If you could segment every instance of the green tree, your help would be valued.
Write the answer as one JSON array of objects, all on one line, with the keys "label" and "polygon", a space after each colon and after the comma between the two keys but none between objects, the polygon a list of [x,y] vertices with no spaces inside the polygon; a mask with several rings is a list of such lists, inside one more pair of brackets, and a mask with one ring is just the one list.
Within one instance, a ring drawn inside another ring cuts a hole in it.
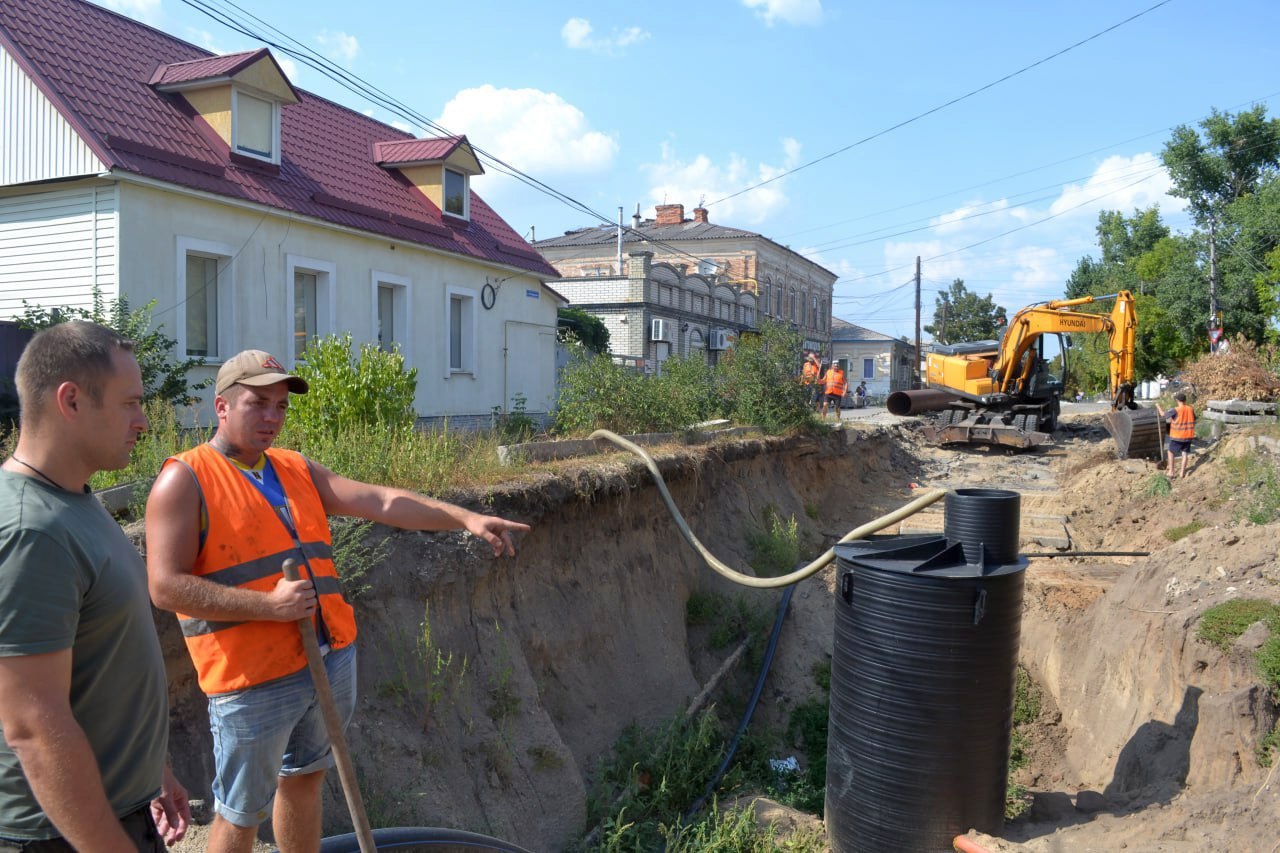
[{"label": "green tree", "polygon": [[1005,309],[996,305],[991,294],[981,297],[967,289],[962,279],[956,278],[947,291],[940,292],[936,298],[934,322],[922,328],[938,343],[951,343],[995,339],[999,329],[1007,320]]},{"label": "green tree", "polygon": [[92,308],[64,307],[47,308],[23,302],[24,312],[17,322],[21,327],[37,331],[69,320],[84,319],[111,328],[126,339],[134,342],[134,353],[141,369],[145,402],[159,401],[187,405],[194,404],[197,400],[193,393],[212,384],[212,378],[191,384],[188,377],[190,371],[205,364],[199,358],[174,359],[175,340],[164,335],[160,327],[152,329],[152,313],[156,303],[152,300],[140,309],[131,309],[126,297],[108,301],[96,287],[93,292]]},{"label": "green tree", "polygon": [[559,309],[557,336],[562,343],[579,342],[590,352],[601,354],[609,352],[610,342],[610,332],[601,319],[581,309],[570,307]]},{"label": "green tree", "polygon": [[1280,164],[1280,120],[1267,118],[1265,105],[1261,104],[1235,115],[1214,109],[1209,117],[1199,123],[1202,133],[1185,125],[1175,128],[1161,155],[1173,183],[1171,194],[1185,199],[1198,223],[1203,227],[1219,218],[1230,204],[1252,192],[1263,178],[1274,173]]},{"label": "green tree", "polygon": [[717,379],[724,398],[724,408],[727,415],[738,423],[758,425],[770,432],[780,432],[810,422],[813,413],[808,405],[806,389],[795,379],[796,365],[801,364],[803,341],[798,334],[770,318],[763,318],[756,333],[740,334],[734,347],[717,366]]}]

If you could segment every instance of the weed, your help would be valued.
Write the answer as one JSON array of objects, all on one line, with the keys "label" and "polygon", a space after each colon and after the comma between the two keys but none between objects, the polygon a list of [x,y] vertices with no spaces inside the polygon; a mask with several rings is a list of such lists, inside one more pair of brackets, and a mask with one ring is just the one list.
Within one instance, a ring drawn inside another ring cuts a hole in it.
[{"label": "weed", "polygon": [[812,671],[816,684],[828,693],[830,690],[832,665],[830,660],[824,660],[813,664]]},{"label": "weed", "polygon": [[723,649],[747,636],[762,636],[771,622],[771,615],[768,609],[748,602],[743,596],[737,596],[731,600],[721,599],[724,605],[718,609],[709,640],[711,647],[715,649]]},{"label": "weed", "polygon": [[1278,720],[1270,732],[1261,740],[1255,750],[1255,757],[1259,766],[1264,768],[1268,768],[1273,764],[1275,752],[1280,751],[1280,720]]},{"label": "weed", "polygon": [[815,829],[796,833],[785,839],[779,837],[779,828],[775,822],[763,828],[758,826],[755,809],[749,804],[723,810],[713,804],[704,818],[692,824],[660,827],[668,853],[771,853],[777,851],[810,851],[817,853],[827,848],[821,832]]},{"label": "weed", "polygon": [[483,743],[480,749],[485,761],[486,769],[493,773],[502,788],[506,789],[510,786],[515,767],[513,759],[509,749],[505,744],[495,740]]},{"label": "weed", "polygon": [[1039,687],[1030,676],[1026,669],[1020,665],[1015,670],[1015,693],[1013,722],[1015,726],[1032,722],[1039,716],[1041,709],[1042,695]]},{"label": "weed", "polygon": [[513,671],[510,652],[504,637],[502,637],[500,624],[495,620],[494,630],[500,641],[499,664],[496,674],[491,677],[489,687],[489,703],[486,709],[488,716],[496,723],[500,725],[517,714],[520,708],[521,700],[515,691],[512,683]]},{"label": "weed", "polygon": [[718,596],[694,590],[686,602],[686,623],[690,626],[696,626],[708,624],[713,620],[719,600]]},{"label": "weed", "polygon": [[1154,473],[1148,477],[1142,489],[1141,494],[1145,497],[1164,497],[1172,494],[1172,485],[1170,479],[1165,474],[1159,473]]},{"label": "weed", "polygon": [[392,674],[379,684],[377,690],[379,697],[393,699],[399,708],[418,696],[421,670],[427,657],[421,638],[407,635],[398,621],[393,621],[389,633],[377,647]]},{"label": "weed", "polygon": [[1186,524],[1167,529],[1162,533],[1169,542],[1175,542],[1204,528],[1204,523],[1198,520],[1195,520]]},{"label": "weed", "polygon": [[1030,809],[1032,802],[1032,798],[1025,786],[1010,781],[1006,788],[1006,797],[1004,810],[1005,818],[1011,820],[1020,816]]},{"label": "weed", "polygon": [[699,797],[723,755],[723,731],[713,712],[709,710],[692,719],[681,717],[649,730],[632,725],[616,741],[612,757],[600,768],[595,788],[588,802],[588,825],[604,824],[601,850],[652,850],[661,847],[662,827],[677,825],[684,810]]},{"label": "weed", "polygon": [[767,507],[764,514],[766,529],[761,532],[747,534],[747,544],[751,553],[750,564],[759,577],[775,577],[791,572],[800,560],[800,550],[797,523],[793,515],[789,520],[783,520],[773,507]]},{"label": "weed", "polygon": [[543,746],[536,746],[527,748],[526,752],[533,762],[533,769],[538,770],[551,770],[558,769],[564,766],[564,761],[560,754],[551,748]]},{"label": "weed", "polygon": [[368,544],[368,534],[374,524],[370,521],[344,517],[337,517],[330,520],[333,560],[339,572],[342,587],[347,599],[353,601],[360,599],[372,588],[368,574],[386,559],[390,549],[389,540],[385,537],[374,537],[374,544]]},{"label": "weed", "polygon": [[454,652],[446,652],[433,641],[433,634],[429,616],[429,605],[424,605],[424,618],[420,625],[420,640],[425,668],[425,692],[423,732],[428,729],[435,709],[446,695],[457,689],[465,677],[469,661],[465,655],[461,659],[456,673],[452,672],[455,662]]},{"label": "weed", "polygon": [[536,433],[538,428],[537,422],[527,414],[527,397],[521,393],[515,393],[512,398],[512,404],[509,412],[503,412],[500,406],[493,406],[492,411],[493,429],[505,444],[516,444],[526,441]]},{"label": "weed", "polygon": [[821,509],[819,505],[813,502],[805,502],[804,507],[805,515],[812,520],[818,520]]},{"label": "weed", "polygon": [[1257,524],[1266,524],[1280,517],[1280,479],[1276,467],[1257,455],[1229,458],[1225,460],[1226,473],[1223,479],[1223,496],[1237,499],[1237,517],[1243,517]]},{"label": "weed", "polygon": [[1265,621],[1270,624],[1280,618],[1280,607],[1267,601],[1256,599],[1233,599],[1207,609],[1201,617],[1197,632],[1198,638],[1215,646],[1225,652],[1230,650],[1232,645],[1241,634],[1256,622]]},{"label": "weed", "polygon": [[1039,718],[1042,706],[1042,695],[1040,689],[1025,668],[1020,665],[1015,670],[1015,687],[1013,717],[1013,729],[1010,740],[1009,775],[1006,786],[1005,817],[1011,819],[1018,817],[1030,807],[1031,799],[1025,787],[1013,781],[1013,774],[1031,762],[1028,750],[1030,743],[1022,728]]}]

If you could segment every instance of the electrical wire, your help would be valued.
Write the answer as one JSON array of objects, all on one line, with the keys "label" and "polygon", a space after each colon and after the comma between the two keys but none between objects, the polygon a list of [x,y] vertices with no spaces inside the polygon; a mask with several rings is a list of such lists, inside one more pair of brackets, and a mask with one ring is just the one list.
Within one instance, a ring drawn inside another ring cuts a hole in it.
[{"label": "electrical wire", "polygon": [[978,88],[820,157],[714,201],[711,205],[717,204],[755,190],[843,153],[968,99],[1010,80],[1099,38],[1168,4],[1172,0],[1161,1],[1099,32]]}]

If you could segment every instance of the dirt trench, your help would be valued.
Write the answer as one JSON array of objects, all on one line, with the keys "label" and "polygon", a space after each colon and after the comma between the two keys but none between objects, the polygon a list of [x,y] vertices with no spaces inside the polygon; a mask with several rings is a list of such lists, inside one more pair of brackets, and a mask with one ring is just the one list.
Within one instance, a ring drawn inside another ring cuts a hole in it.
[{"label": "dirt trench", "polygon": [[[1253,675],[1247,643],[1226,656],[1194,638],[1195,622],[1207,606],[1236,594],[1278,599],[1274,527],[1231,522],[1230,509],[1208,500],[1222,447],[1205,454],[1169,498],[1143,496],[1151,463],[1115,461],[1096,423],[1067,423],[1056,449],[1038,454],[941,450],[920,444],[911,426],[860,426],[820,438],[759,439],[662,454],[663,475],[696,534],[725,562],[746,567],[748,534],[762,529],[769,510],[797,520],[806,555],[815,555],[849,529],[911,499],[912,485],[1008,487],[1023,493],[1023,550],[1063,547],[1151,550],[1148,559],[1031,561],[1020,658],[1044,691],[1046,709],[1031,731],[1032,765],[1020,773],[1035,799],[1029,814],[1006,827],[1000,847],[1021,850],[1272,850],[1280,839],[1280,798],[1253,750],[1274,722],[1275,708]],[[561,850],[585,834],[586,796],[593,769],[628,723],[654,723],[680,713],[724,657],[690,641],[684,605],[695,589],[774,605],[779,593],[736,586],[709,571],[679,536],[645,470],[629,456],[615,455],[481,495],[449,497],[533,524],[514,560],[493,561],[464,536],[376,530],[389,541],[390,555],[367,576],[372,588],[356,602],[361,629],[360,704],[349,735],[373,826],[451,826],[489,834],[538,851]],[[811,671],[832,653],[832,570],[799,586],[754,727],[784,727],[790,709],[819,692]],[[207,800],[211,768],[207,718],[173,620],[160,617],[171,682],[174,764],[195,795]],[[335,774],[330,774],[325,816],[329,833],[349,830]],[[1196,518],[1207,527],[1175,544],[1165,541],[1163,531]],[[941,525],[934,511],[907,522],[909,530]]]}]

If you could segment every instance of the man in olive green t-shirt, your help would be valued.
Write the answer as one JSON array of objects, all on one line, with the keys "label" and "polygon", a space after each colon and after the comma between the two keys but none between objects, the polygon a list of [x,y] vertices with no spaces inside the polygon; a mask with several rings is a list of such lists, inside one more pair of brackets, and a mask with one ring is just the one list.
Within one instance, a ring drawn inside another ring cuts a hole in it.
[{"label": "man in olive green t-shirt", "polygon": [[94,471],[122,468],[147,421],[142,412],[141,375],[130,344],[105,327],[77,320],[38,333],[25,349],[16,373],[23,419],[16,452],[0,466],[0,846],[36,851],[99,850],[159,850],[181,839],[189,821],[187,794],[166,767],[168,700],[164,663],[152,619],[144,565],[136,549],[86,486]]}]

